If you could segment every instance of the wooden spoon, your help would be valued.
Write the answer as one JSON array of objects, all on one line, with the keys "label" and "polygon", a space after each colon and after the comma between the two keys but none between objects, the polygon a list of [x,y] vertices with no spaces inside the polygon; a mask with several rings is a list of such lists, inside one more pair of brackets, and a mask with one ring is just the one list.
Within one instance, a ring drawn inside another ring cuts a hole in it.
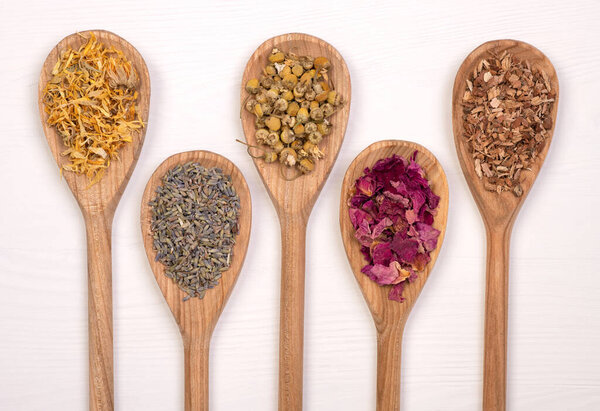
[{"label": "wooden spoon", "polygon": [[[189,411],[208,411],[208,373],[210,340],[215,326],[236,282],[244,261],[250,235],[252,210],[250,193],[244,177],[235,165],[223,156],[207,151],[190,151],[173,155],[165,160],[155,171],[146,185],[141,206],[141,226],[145,249],[154,275],[167,303],[171,310],[180,329],[183,338],[185,361],[185,409]],[[148,204],[155,196],[156,188],[162,184],[162,177],[174,166],[188,162],[197,162],[207,168],[218,167],[231,176],[234,187],[240,199],[239,230],[233,252],[230,268],[224,272],[216,287],[207,291],[203,299],[195,298],[183,301],[187,294],[180,290],[176,283],[164,274],[164,266],[156,260],[156,252],[153,246],[153,236],[151,230],[151,210]]]},{"label": "wooden spoon", "polygon": [[[293,33],[274,37],[261,44],[251,57],[244,71],[241,90],[241,99],[242,109],[248,96],[244,85],[253,77],[259,78],[263,69],[268,63],[268,56],[274,46],[283,51],[315,57],[324,56],[332,63],[328,73],[335,89],[344,99],[344,106],[329,118],[332,124],[331,132],[319,145],[326,157],[316,162],[314,171],[289,182],[282,175],[279,163],[266,164],[260,159],[254,159],[255,165],[264,183],[277,211],[281,226],[282,252],[282,268],[280,321],[279,374],[279,410],[291,411],[302,409],[304,298],[305,268],[305,246],[306,228],[311,210],[326,180],[337,157],[345,133],[350,107],[351,88],[349,72],[342,57],[336,49],[325,41],[309,35]],[[248,144],[256,145],[254,116],[243,108],[241,117],[243,128]]]},{"label": "wooden spoon", "polygon": [[[64,171],[64,178],[74,195],[81,209],[86,224],[88,264],[89,362],[90,394],[90,410],[110,410],[114,408],[112,333],[112,290],[111,251],[111,228],[115,210],[134,168],[144,141],[146,126],[136,136],[131,144],[126,144],[119,152],[119,160],[111,162],[102,179],[96,184],[88,188],[89,182],[87,176]],[[94,33],[99,41],[122,51],[135,68],[140,80],[138,85],[139,97],[138,103],[141,119],[147,125],[150,95],[150,80],[146,64],[137,50],[129,43],[115,34],[101,30],[95,30],[76,33],[66,37],[58,43],[45,60],[40,76],[38,90],[38,104],[42,124],[46,138],[59,168],[69,161],[61,155],[66,148],[54,127],[47,126],[48,115],[44,112],[43,95],[45,86],[52,76],[51,72],[61,53],[70,48],[77,50]]]},{"label": "wooden spoon", "polygon": [[[340,202],[340,221],[341,233],[347,256],[354,274],[373,317],[377,333],[377,392],[376,407],[377,411],[397,411],[400,407],[401,350],[403,330],[409,315],[437,259],[445,234],[449,198],[447,181],[444,171],[434,155],[421,145],[412,142],[396,140],[385,140],[371,144],[357,156],[348,168],[343,181]],[[403,292],[404,302],[399,302],[387,299],[390,288],[381,286],[360,271],[366,262],[360,251],[360,244],[354,236],[355,231],[348,214],[348,202],[350,190],[361,175],[366,167],[372,167],[378,160],[390,157],[395,154],[408,158],[417,150],[416,162],[421,165],[434,193],[441,197],[433,227],[440,231],[437,247],[430,255],[431,260],[422,272],[418,273],[418,279],[405,287]]]},{"label": "wooden spoon", "polygon": [[553,134],[550,130],[548,139],[537,160],[531,167],[531,172],[523,173],[524,181],[520,183],[524,191],[520,198],[506,191],[501,194],[486,191],[483,184],[474,171],[474,162],[463,137],[463,125],[462,121],[463,109],[461,105],[467,79],[481,60],[490,56],[490,52],[498,55],[507,50],[514,56],[530,62],[533,67],[538,67],[544,70],[548,76],[550,84],[556,95],[551,115],[554,125],[556,121],[559,88],[557,76],[553,66],[546,56],[533,46],[523,42],[512,40],[498,40],[484,43],[468,55],[459,69],[454,83],[452,109],[453,107],[453,129],[455,143],[462,170],[485,223],[487,235],[487,260],[484,357],[483,410],[504,410],[506,406],[506,362],[507,340],[508,286],[509,246],[512,228],[517,215],[538,174],[547,154]]}]

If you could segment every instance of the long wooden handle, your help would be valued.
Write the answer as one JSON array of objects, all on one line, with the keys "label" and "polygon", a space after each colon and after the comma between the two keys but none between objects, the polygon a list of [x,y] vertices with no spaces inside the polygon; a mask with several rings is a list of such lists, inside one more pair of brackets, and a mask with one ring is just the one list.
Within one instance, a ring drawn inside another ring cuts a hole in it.
[{"label": "long wooden handle", "polygon": [[377,388],[376,411],[398,411],[400,406],[401,357],[403,326],[400,324],[385,329],[379,332],[377,336]]},{"label": "long wooden handle", "polygon": [[209,339],[195,338],[184,343],[185,381],[185,411],[208,411],[209,407],[208,387],[209,347]]},{"label": "long wooden handle", "polygon": [[89,361],[89,385],[90,397],[89,409],[95,411],[114,410],[113,361],[112,289],[111,233],[112,217],[100,213],[86,217],[88,272]]},{"label": "long wooden handle", "polygon": [[279,367],[279,411],[297,411],[302,410],[303,391],[303,348],[305,271],[305,255],[306,219],[289,216],[281,218],[282,256],[281,281],[280,324]]},{"label": "long wooden handle", "polygon": [[506,375],[507,341],[508,289],[510,227],[502,230],[488,229],[487,236],[487,269],[486,282],[484,364],[483,393],[483,411],[502,411],[506,409]]}]

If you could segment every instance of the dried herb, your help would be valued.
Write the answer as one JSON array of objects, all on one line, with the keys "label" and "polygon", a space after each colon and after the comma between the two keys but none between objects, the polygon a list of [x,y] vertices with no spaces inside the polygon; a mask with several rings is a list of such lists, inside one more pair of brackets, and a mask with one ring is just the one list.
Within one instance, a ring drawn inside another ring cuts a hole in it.
[{"label": "dried herb", "polygon": [[52,71],[52,76],[45,88],[43,98],[48,125],[55,127],[67,149],[61,154],[69,157],[69,163],[64,165],[62,169],[87,175],[91,186],[100,180],[113,159],[118,159],[118,150],[125,144],[133,141],[135,131],[144,126],[136,106],[138,95],[136,88],[138,81],[138,76],[134,68],[121,51],[104,45],[92,33],[89,40],[76,51],[69,49],[63,52]]},{"label": "dried herb", "polygon": [[381,286],[392,285],[388,298],[392,300],[403,301],[402,293],[405,283],[414,281],[430,260],[430,253],[435,250],[440,232],[432,226],[440,198],[432,191],[421,167],[415,160],[417,153],[416,150],[409,160],[397,155],[377,161],[372,169],[366,168],[363,175],[357,179],[350,193],[349,204],[349,216],[355,231],[355,236],[361,245],[361,252],[367,262],[361,271]]},{"label": "dried herb", "polygon": [[258,146],[248,146],[261,150],[263,154],[254,157],[261,158],[269,164],[278,161],[287,168],[295,167],[302,175],[314,171],[316,161],[325,155],[317,145],[330,133],[331,125],[328,119],[342,104],[342,97],[332,87],[328,74],[331,65],[328,59],[324,57],[297,56],[293,53],[286,53],[274,48],[268,58],[269,64],[264,68],[262,77],[249,80],[245,86],[249,95],[245,103],[245,109],[256,116],[256,132],[255,136]]},{"label": "dried herb", "polygon": [[162,180],[162,186],[157,187],[155,198],[149,203],[152,212],[151,225],[154,240],[153,245],[156,252],[156,260],[165,265],[165,275],[175,281],[181,290],[188,294],[183,301],[193,297],[203,298],[207,289],[215,287],[223,272],[228,270],[233,256],[233,249],[238,231],[238,220],[240,205],[240,200],[232,184],[230,176],[226,175],[218,168],[206,169],[198,163],[189,162],[183,165],[177,165],[166,173]]},{"label": "dried herb", "polygon": [[553,125],[551,113],[555,102],[555,92],[551,87],[547,74],[537,67],[532,67],[528,61],[523,62],[505,51],[501,55],[481,60],[466,83],[463,99],[463,137],[473,158],[473,166],[477,175],[482,181],[486,190],[501,193],[509,190],[517,197],[522,195],[523,172],[528,171],[544,147]]}]

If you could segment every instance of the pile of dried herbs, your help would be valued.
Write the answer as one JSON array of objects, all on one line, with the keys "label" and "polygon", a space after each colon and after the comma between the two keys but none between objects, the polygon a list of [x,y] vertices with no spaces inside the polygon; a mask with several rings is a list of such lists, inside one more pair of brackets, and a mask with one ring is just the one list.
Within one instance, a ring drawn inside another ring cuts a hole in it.
[{"label": "pile of dried herbs", "polygon": [[349,216],[355,231],[355,236],[361,245],[361,252],[367,262],[361,271],[378,284],[384,286],[391,285],[388,298],[392,300],[403,301],[402,293],[407,280],[413,282],[430,260],[430,253],[436,249],[440,231],[432,227],[440,198],[432,190],[422,168],[415,162],[417,151],[408,160],[397,155],[377,161],[372,169],[366,168],[363,175],[356,180],[349,199]]},{"label": "pile of dried herbs", "polygon": [[293,53],[285,53],[274,47],[268,58],[269,64],[264,68],[261,78],[253,78],[247,82],[246,89],[249,95],[244,108],[256,116],[256,142],[263,151],[261,158],[268,163],[278,161],[286,167],[295,168],[301,173],[306,174],[314,170],[316,161],[325,155],[317,145],[330,133],[331,127],[328,119],[342,103],[342,97],[333,89],[328,74],[331,64],[326,57],[297,56]]},{"label": "pile of dried herbs", "polygon": [[69,157],[69,163],[64,165],[62,169],[87,175],[91,186],[100,180],[113,159],[118,159],[118,151],[124,144],[132,142],[135,131],[144,126],[136,106],[138,95],[136,88],[138,83],[138,76],[130,61],[124,56],[123,52],[112,47],[105,47],[92,33],[89,40],[76,51],[69,49],[63,52],[52,71],[52,76],[45,88],[43,98],[48,125],[54,126],[61,137],[66,149],[61,155]]},{"label": "pile of dried herbs", "polygon": [[485,189],[499,193],[510,191],[519,198],[523,193],[521,183],[523,179],[522,172],[529,169],[543,149],[553,125],[551,114],[555,103],[555,92],[551,87],[547,74],[541,69],[531,66],[529,62],[524,62],[505,51],[500,55],[481,60],[471,76],[467,80],[462,102],[463,108],[463,116],[464,138],[472,155],[475,172],[483,182]]},{"label": "pile of dried herbs", "polygon": [[238,231],[238,220],[240,205],[240,200],[232,184],[230,176],[226,175],[218,168],[207,169],[198,163],[191,162],[183,165],[178,165],[168,171],[162,179],[162,186],[157,187],[155,197],[149,204],[152,212],[151,223],[156,260],[165,265],[165,275],[175,281],[181,290],[188,294],[183,301],[193,297],[203,298],[207,289],[215,287],[223,272],[228,270],[231,262],[233,249]]}]

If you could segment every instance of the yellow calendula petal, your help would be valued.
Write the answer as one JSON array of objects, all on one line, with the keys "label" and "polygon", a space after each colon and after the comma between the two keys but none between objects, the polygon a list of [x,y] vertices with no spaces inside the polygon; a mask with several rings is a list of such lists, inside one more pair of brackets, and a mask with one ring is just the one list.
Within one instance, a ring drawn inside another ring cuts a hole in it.
[{"label": "yellow calendula petal", "polygon": [[136,104],[138,97],[138,76],[134,68],[121,51],[98,42],[92,33],[86,42],[77,50],[68,49],[62,53],[52,70],[52,78],[46,86],[44,93],[44,110],[48,115],[47,123],[57,129],[67,149],[60,153],[70,161],[60,169],[87,175],[91,186],[101,179],[112,158],[118,158],[117,152],[126,144],[133,141],[135,131],[143,127]]}]

